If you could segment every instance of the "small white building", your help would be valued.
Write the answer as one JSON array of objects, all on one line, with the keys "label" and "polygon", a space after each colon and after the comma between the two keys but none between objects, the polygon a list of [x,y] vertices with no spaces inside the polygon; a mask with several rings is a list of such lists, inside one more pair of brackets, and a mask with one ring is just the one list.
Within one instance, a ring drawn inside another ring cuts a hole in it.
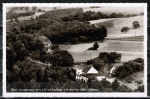
[{"label": "small white building", "polygon": [[93,65],[89,66],[88,66],[84,68],[82,72],[84,72],[86,74],[98,74],[98,72],[93,66]]},{"label": "small white building", "polygon": [[113,66],[114,67],[108,68],[106,75],[109,77],[113,76],[111,75],[114,74],[114,70],[117,69]]}]

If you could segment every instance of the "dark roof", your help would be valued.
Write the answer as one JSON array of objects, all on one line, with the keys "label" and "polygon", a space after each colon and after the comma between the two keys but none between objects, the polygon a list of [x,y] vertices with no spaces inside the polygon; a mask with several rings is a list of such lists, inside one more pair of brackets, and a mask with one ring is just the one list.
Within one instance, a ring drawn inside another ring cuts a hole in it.
[{"label": "dark roof", "polygon": [[110,71],[113,67],[114,66],[108,66],[107,71]]},{"label": "dark roof", "polygon": [[94,65],[87,65],[86,67],[85,65],[82,71],[83,72],[87,73],[93,66]]},{"label": "dark roof", "polygon": [[77,65],[79,66],[77,67],[79,70],[83,70],[83,68],[87,65],[83,64],[79,64],[81,65]]}]

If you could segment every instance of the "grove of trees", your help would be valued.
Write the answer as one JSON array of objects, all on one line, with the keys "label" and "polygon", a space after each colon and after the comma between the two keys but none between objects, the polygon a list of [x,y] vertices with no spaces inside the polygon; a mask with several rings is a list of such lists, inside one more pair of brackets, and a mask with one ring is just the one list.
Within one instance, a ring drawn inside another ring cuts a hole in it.
[{"label": "grove of trees", "polygon": [[121,57],[121,53],[111,52],[110,53],[106,52],[101,52],[99,55],[100,60],[101,59],[106,63],[115,63],[116,61],[120,61]]},{"label": "grove of trees", "polygon": [[123,65],[117,67],[114,72],[114,76],[120,78],[121,79],[126,78],[126,77],[131,75],[132,74],[136,72],[142,71],[144,68],[144,60],[141,58],[137,58],[137,59],[123,63]]}]

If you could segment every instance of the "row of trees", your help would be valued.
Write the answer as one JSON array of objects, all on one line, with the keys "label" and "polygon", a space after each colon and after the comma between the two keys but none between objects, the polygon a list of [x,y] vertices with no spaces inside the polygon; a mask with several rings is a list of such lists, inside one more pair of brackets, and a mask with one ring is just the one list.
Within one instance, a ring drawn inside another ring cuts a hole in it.
[{"label": "row of trees", "polygon": [[32,11],[27,11],[25,12],[16,13],[14,12],[7,12],[6,15],[6,19],[9,20],[10,19],[11,20],[21,17],[34,15],[36,13]]},{"label": "row of trees", "polygon": [[[30,7],[12,7],[11,6],[10,11],[22,10],[29,11],[30,10]],[[31,7],[32,11],[36,11],[38,8],[34,6],[32,8]]]},{"label": "row of trees", "polygon": [[126,77],[131,75],[132,74],[136,72],[142,71],[144,68],[144,60],[141,58],[137,58],[137,59],[123,63],[123,65],[117,67],[114,72],[114,76],[120,78],[121,79],[126,78]]},{"label": "row of trees", "polygon": [[50,19],[55,18],[62,17],[70,15],[73,15],[77,13],[82,13],[83,11],[83,9],[81,8],[71,8],[69,9],[58,9],[47,11],[43,14],[39,16],[40,18],[45,19]]},{"label": "row of trees", "polygon": [[60,18],[64,21],[71,21],[76,20],[83,21],[87,21],[99,19],[108,18],[120,18],[127,17],[138,16],[136,15],[124,15],[120,13],[116,14],[118,13],[113,13],[109,15],[110,14],[105,14],[101,12],[97,11],[99,12],[90,11],[86,11],[88,12],[77,13],[73,15],[70,15],[62,17]]}]

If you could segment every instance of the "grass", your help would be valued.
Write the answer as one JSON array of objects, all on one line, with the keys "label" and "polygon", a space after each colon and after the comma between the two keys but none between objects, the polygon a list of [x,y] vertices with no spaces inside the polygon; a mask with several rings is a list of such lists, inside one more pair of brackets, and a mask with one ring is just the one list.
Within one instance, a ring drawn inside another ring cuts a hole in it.
[{"label": "grass", "polygon": [[108,40],[115,40],[128,41],[143,41],[144,40],[144,36],[133,36],[135,37],[130,37],[118,38],[105,38]]},{"label": "grass", "polygon": [[[143,28],[144,19],[143,21],[144,17],[142,16],[135,16],[137,17],[123,18],[116,18],[102,19],[94,20],[90,21],[91,24],[95,24],[97,26],[101,26],[99,27],[104,26],[107,28],[107,37],[105,38],[112,38],[110,39],[114,38],[112,39],[119,38],[130,37],[139,36],[143,36],[144,34],[144,26]],[[138,21],[140,25],[140,28],[135,30],[132,25],[133,21]],[[130,28],[130,30],[129,31],[125,33],[121,32],[121,30],[124,26],[125,28],[125,26]]]}]

